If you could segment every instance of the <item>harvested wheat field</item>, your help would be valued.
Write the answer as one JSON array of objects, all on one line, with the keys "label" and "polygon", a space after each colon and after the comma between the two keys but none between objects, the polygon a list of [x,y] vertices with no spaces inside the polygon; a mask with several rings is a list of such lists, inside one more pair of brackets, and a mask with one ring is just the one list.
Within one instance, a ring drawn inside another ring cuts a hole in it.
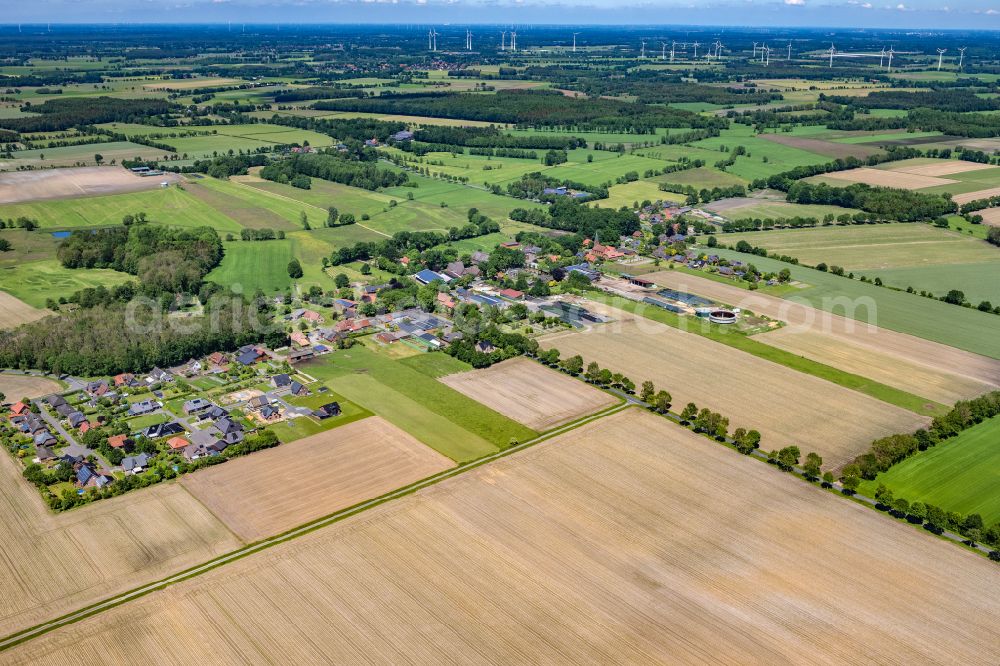
[{"label": "harvested wheat field", "polygon": [[1000,196],[1000,186],[991,188],[953,195],[951,200],[960,205],[973,201],[981,199],[987,199],[996,196]]},{"label": "harvested wheat field", "polygon": [[881,151],[877,147],[860,144],[853,144],[839,143],[821,139],[780,134],[760,134],[757,138],[837,159],[849,157],[866,158]]},{"label": "harvested wheat field", "polygon": [[345,508],[410,484],[452,467],[454,463],[380,417],[370,417],[184,477],[182,484],[216,516],[245,540],[254,541],[277,534]]},{"label": "harvested wheat field", "polygon": [[669,390],[677,407],[693,402],[729,417],[731,428],[742,427],[761,431],[763,449],[778,449],[795,443],[804,452],[817,451],[831,468],[839,467],[867,448],[873,439],[893,433],[914,431],[930,420],[824,380],[785,367],[700,336],[618,311],[618,321],[579,332],[559,333],[539,339],[542,348],[557,348],[563,358],[579,353],[587,364],[592,359],[615,372],[621,372],[638,384],[651,379],[657,388]]},{"label": "harvested wheat field", "polygon": [[983,218],[983,224],[990,226],[1000,226],[1000,208],[990,208],[979,211],[973,213],[979,215]]},{"label": "harvested wheat field", "polygon": [[0,291],[0,329],[11,328],[40,319],[51,313],[47,310],[36,308],[5,292]]},{"label": "harvested wheat field", "polygon": [[843,171],[823,174],[823,178],[847,181],[854,183],[862,183],[874,186],[913,190],[951,184],[956,180],[922,175],[905,173],[864,167]]},{"label": "harvested wheat field", "polygon": [[619,402],[612,396],[589,385],[523,357],[517,357],[484,369],[450,375],[440,378],[441,382],[496,411],[534,430],[543,432]]},{"label": "harvested wheat field", "polygon": [[527,451],[482,467],[438,485],[10,649],[6,663],[411,663],[544,664],[631,663],[945,663],[996,664],[1000,654],[994,631],[1000,620],[996,565],[712,443],[651,414],[632,409],[600,420]]},{"label": "harvested wheat field", "polygon": [[904,167],[900,167],[888,169],[893,172],[935,177],[986,169],[994,168],[994,165],[957,160],[947,160],[926,164]]},{"label": "harvested wheat field", "polygon": [[855,344],[838,337],[818,332],[785,327],[759,335],[755,339],[766,344],[911,393],[947,405],[979,395],[990,390],[992,386],[964,376],[943,372],[910,360],[881,352],[873,348]]},{"label": "harvested wheat field", "polygon": [[[969,397],[1000,387],[1000,361],[924,339],[839,316],[795,301],[748,291],[735,286],[673,271],[661,271],[643,276],[660,285],[695,293],[788,323],[792,329],[819,334],[831,339],[822,346],[828,352],[840,344],[876,353],[868,359],[873,360],[881,356],[884,360],[860,375],[930,398],[920,390],[922,384],[916,383],[895,365],[901,360],[927,368],[941,377],[933,383],[947,391],[963,397]],[[836,367],[837,356],[830,356],[825,353],[814,356],[804,353],[807,357]],[[770,333],[755,338],[769,344]],[[791,334],[785,333],[786,344]],[[886,379],[878,379],[877,372]]]},{"label": "harvested wheat field", "polygon": [[0,635],[5,635],[205,561],[242,545],[238,539],[178,484],[168,482],[58,514],[49,513],[35,488],[22,478],[19,467],[4,450],[0,456],[0,549]]},{"label": "harvested wheat field", "polygon": [[41,200],[104,195],[158,188],[161,182],[178,182],[181,176],[168,173],[161,176],[141,177],[130,172],[122,167],[102,167],[87,167],[65,168],[0,173],[0,204],[25,202]]},{"label": "harvested wheat field", "polygon": [[0,393],[5,394],[7,402],[15,402],[25,397],[30,398],[35,398],[63,391],[63,386],[54,380],[42,377],[11,374],[3,371],[0,375]]}]

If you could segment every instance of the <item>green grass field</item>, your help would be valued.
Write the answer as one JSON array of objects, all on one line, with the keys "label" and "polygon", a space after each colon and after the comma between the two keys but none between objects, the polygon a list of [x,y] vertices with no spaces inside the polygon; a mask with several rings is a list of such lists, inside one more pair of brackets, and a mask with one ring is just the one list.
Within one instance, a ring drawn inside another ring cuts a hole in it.
[{"label": "green grass field", "polygon": [[304,371],[328,384],[333,390],[402,428],[432,448],[458,462],[474,459],[493,452],[500,446],[505,446],[513,436],[521,442],[537,434],[525,427],[440,383],[423,368],[415,369],[401,360],[395,360],[382,352],[356,345],[352,348],[311,362],[302,367]]},{"label": "green grass field", "polygon": [[[766,177],[799,166],[825,163],[830,159],[825,156],[759,138],[754,133],[753,128],[741,125],[735,125],[730,128],[722,131],[721,135],[695,142],[691,145],[711,151],[716,155],[715,159],[706,159],[709,165],[728,157],[729,151],[740,145],[745,147],[750,155],[737,157],[734,165],[728,168],[727,172],[748,180]],[[720,150],[721,145],[727,148],[726,153]]]},{"label": "green grass field", "polygon": [[984,300],[1000,304],[1000,251],[978,238],[924,224],[901,223],[842,227],[834,226],[722,235],[721,240],[730,245],[742,240],[769,250],[795,257],[806,264],[814,265],[821,262],[842,267],[857,274],[880,279],[886,284],[904,289],[911,286],[917,291],[925,290],[940,296],[952,289],[962,290],[970,302],[977,305]]},{"label": "green grass field", "polygon": [[293,256],[291,239],[264,241],[237,241],[225,243],[225,254],[221,263],[206,276],[206,280],[230,287],[240,286],[245,294],[253,294],[259,288],[266,293],[283,292],[290,288],[292,281],[287,272],[287,265]]},{"label": "green grass field", "polygon": [[893,491],[896,498],[903,498],[911,502],[920,501],[936,505],[948,511],[954,511],[964,514],[979,513],[987,526],[1000,520],[1000,429],[1000,417],[995,417],[967,430],[956,437],[904,460],[878,476],[875,480],[863,482],[861,492],[871,496],[879,484],[884,484]]},{"label": "green grass field", "polygon": [[115,195],[44,201],[20,204],[0,205],[0,217],[6,218],[24,216],[38,220],[42,229],[67,229],[119,225],[124,215],[146,212],[152,222],[171,226],[184,227],[210,226],[220,232],[233,232],[238,234],[242,227],[237,222],[207,205],[177,186],[164,189],[159,189]]},{"label": "green grass field", "polygon": [[315,392],[309,396],[301,398],[297,397],[287,398],[290,403],[299,406],[308,407],[314,409],[325,404],[335,401],[339,403],[341,408],[341,415],[322,420],[318,420],[310,417],[292,419],[269,426],[283,443],[288,442],[335,428],[371,416],[371,412],[340,395],[332,391],[326,391],[321,393]]},{"label": "green grass field", "polygon": [[815,204],[800,204],[781,201],[762,200],[748,200],[746,206],[719,209],[709,203],[705,208],[716,211],[722,216],[732,219],[739,219],[750,218],[761,219],[770,218],[774,219],[796,217],[813,217],[822,219],[828,214],[838,215],[846,213],[851,214],[857,212],[857,209],[843,208],[838,206]]},{"label": "green grass field", "polygon": [[66,269],[58,261],[53,259],[14,265],[0,268],[0,290],[6,291],[33,306],[44,308],[47,299],[51,298],[57,300],[61,297],[69,297],[73,292],[90,287],[104,286],[111,287],[136,278],[128,274],[106,269]]},{"label": "green grass field", "polygon": [[813,307],[873,323],[878,326],[909,334],[994,358],[1000,358],[1000,317],[905,293],[762,257],[717,249],[716,253],[724,257],[753,263],[763,271],[778,271],[789,267],[793,278],[811,286],[794,291],[794,299],[810,303]]},{"label": "green grass field", "polygon": [[655,201],[659,200],[666,201],[673,201],[682,203],[687,200],[684,195],[661,191],[658,183],[653,180],[640,180],[615,186],[609,188],[609,195],[607,199],[595,201],[593,205],[605,208],[619,209],[622,205],[632,209],[634,203],[640,203],[645,200]]},{"label": "green grass field", "polygon": [[746,185],[746,180],[730,173],[717,170],[711,167],[701,167],[682,171],[670,173],[655,177],[651,179],[658,183],[667,183],[689,185],[697,189],[733,186],[734,185]]}]

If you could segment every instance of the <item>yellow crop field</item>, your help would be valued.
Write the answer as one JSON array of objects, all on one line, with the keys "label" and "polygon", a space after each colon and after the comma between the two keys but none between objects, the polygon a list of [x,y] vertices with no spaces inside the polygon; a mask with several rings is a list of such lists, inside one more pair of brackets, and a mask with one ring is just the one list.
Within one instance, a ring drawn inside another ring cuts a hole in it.
[{"label": "yellow crop field", "polygon": [[536,431],[545,431],[614,404],[618,401],[612,396],[582,382],[523,357],[517,357],[484,369],[450,375],[440,378],[443,383],[500,413]]},{"label": "yellow crop field", "polygon": [[817,361],[944,403],[975,396],[1000,386],[1000,361],[931,341],[853,320],[789,300],[744,290],[738,287],[673,271],[661,271],[645,276],[660,285],[695,293],[789,323],[789,328],[755,337],[761,342],[792,351]]},{"label": "yellow crop field", "polygon": [[43,504],[36,489],[23,479],[16,464],[5,450],[0,453],[0,536],[0,557],[4,563],[0,570],[0,634],[5,635],[204,561],[240,546],[240,540],[177,483],[166,483],[58,514],[51,514]]},{"label": "yellow crop field", "polygon": [[420,480],[451,467],[454,463],[380,417],[370,417],[184,477],[182,484],[234,531],[249,542],[274,535],[342,509]]},{"label": "yellow crop field", "polygon": [[731,428],[757,429],[762,435],[761,448],[768,450],[795,444],[804,452],[815,451],[833,468],[842,465],[867,448],[872,440],[892,433],[913,431],[930,420],[824,380],[788,368],[700,336],[645,319],[640,319],[619,310],[609,309],[616,321],[580,332],[558,333],[540,339],[542,348],[557,348],[563,358],[580,354],[586,363],[595,359],[601,366],[626,375],[638,385],[647,379],[671,393],[678,410],[690,401],[729,417]]},{"label": "yellow crop field", "polygon": [[62,391],[62,386],[56,381],[42,377],[18,375],[7,373],[0,373],[0,392],[6,396],[6,401],[13,403],[23,398],[36,398]]},{"label": "yellow crop field", "polygon": [[5,292],[0,291],[0,329],[13,328],[21,324],[38,320],[51,313],[47,310],[36,308]]},{"label": "yellow crop field", "polygon": [[3,655],[8,664],[150,663],[189,664],[226,663],[568,663],[795,663],[994,664],[1000,661],[1000,644],[994,639],[1000,616],[995,564],[723,448],[651,414],[632,409],[596,421],[532,449],[476,469],[425,490],[17,646]]}]

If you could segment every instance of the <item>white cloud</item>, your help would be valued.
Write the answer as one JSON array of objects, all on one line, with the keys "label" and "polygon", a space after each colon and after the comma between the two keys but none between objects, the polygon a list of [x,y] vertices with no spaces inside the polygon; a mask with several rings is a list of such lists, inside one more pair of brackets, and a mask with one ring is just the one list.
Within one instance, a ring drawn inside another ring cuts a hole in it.
[{"label": "white cloud", "polygon": [[802,6],[805,4],[805,0],[784,0],[784,4],[789,5],[798,6]]}]

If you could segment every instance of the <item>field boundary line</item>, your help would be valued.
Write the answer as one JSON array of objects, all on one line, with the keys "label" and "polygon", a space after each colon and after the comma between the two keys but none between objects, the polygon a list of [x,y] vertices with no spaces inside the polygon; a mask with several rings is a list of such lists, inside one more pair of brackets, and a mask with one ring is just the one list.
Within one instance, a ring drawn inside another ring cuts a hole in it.
[{"label": "field boundary line", "polygon": [[379,505],[405,496],[486,464],[528,448],[607,416],[623,411],[635,404],[630,400],[624,400],[617,404],[553,429],[534,438],[475,460],[464,463],[393,491],[346,508],[265,539],[252,543],[203,563],[163,578],[118,594],[41,624],[21,630],[0,639],[0,652],[60,628],[66,626],[208,572],[224,565],[289,541],[348,518]]}]

